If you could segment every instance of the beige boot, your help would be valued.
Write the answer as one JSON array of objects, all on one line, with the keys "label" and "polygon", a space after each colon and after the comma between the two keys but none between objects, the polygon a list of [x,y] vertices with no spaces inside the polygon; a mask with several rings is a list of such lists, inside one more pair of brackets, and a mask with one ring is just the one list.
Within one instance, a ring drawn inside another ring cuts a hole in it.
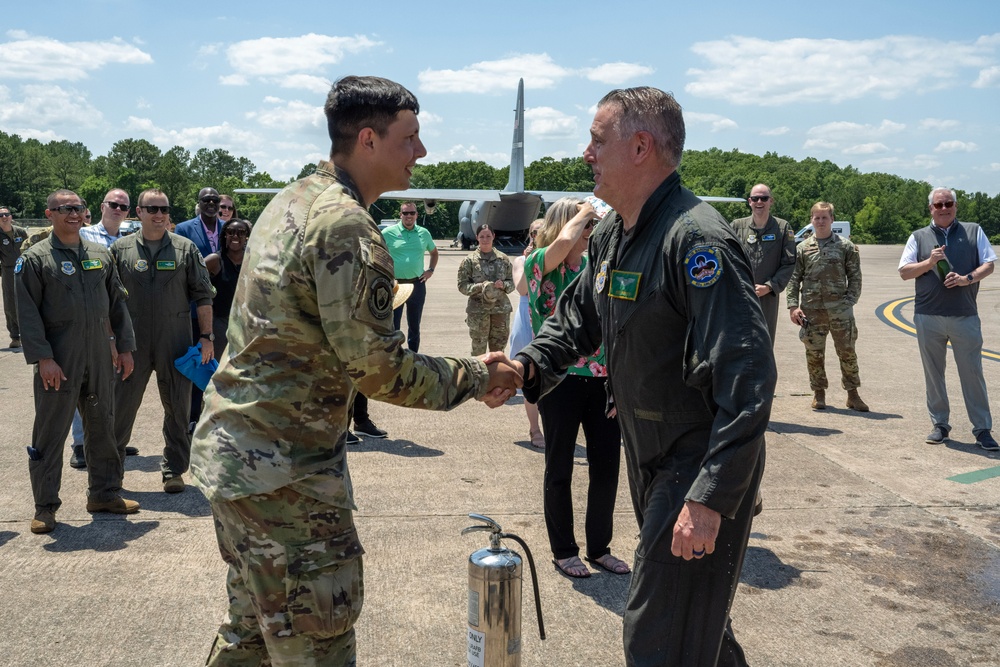
[{"label": "beige boot", "polygon": [[859,396],[857,389],[848,390],[848,396],[846,406],[850,409],[862,412],[869,412],[869,407]]},{"label": "beige boot", "polygon": [[814,410],[822,410],[826,408],[825,397],[825,390],[820,389],[814,391],[814,398],[810,407]]}]

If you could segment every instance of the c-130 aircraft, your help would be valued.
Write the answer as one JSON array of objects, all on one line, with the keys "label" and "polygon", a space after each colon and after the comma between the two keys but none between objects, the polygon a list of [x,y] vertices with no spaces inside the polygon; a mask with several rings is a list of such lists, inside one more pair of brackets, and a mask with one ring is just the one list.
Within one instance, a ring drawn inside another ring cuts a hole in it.
[{"label": "c-130 aircraft", "polygon": [[[593,192],[547,191],[526,191],[524,175],[524,83],[522,77],[518,84],[508,184],[503,190],[415,188],[383,193],[380,198],[408,201],[423,201],[426,213],[431,213],[439,201],[462,202],[459,211],[459,231],[455,241],[468,250],[476,243],[474,229],[483,224],[489,224],[497,235],[497,245],[523,245],[527,243],[527,233],[531,222],[538,218],[542,204],[548,205],[563,197],[574,197],[580,199],[593,196]],[[244,194],[276,194],[280,189],[258,188],[254,189],[238,189],[233,192]],[[710,202],[743,203],[741,198],[706,196],[700,199]]]}]

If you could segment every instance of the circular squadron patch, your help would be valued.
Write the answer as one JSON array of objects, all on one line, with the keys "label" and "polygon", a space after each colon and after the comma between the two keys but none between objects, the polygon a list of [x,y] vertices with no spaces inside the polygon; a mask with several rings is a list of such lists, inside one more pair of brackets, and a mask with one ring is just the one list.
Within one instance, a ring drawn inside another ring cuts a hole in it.
[{"label": "circular squadron patch", "polygon": [[75,274],[76,270],[74,264],[70,261],[62,261],[60,267],[61,265],[61,271],[66,275],[71,275]]},{"label": "circular squadron patch", "polygon": [[368,302],[369,309],[372,315],[378,319],[386,319],[392,314],[393,308],[393,286],[391,281],[383,275],[377,275],[372,281],[370,286]]},{"label": "circular squadron patch", "polygon": [[689,251],[685,258],[685,269],[688,281],[693,287],[704,288],[712,285],[722,276],[722,268],[717,249],[706,246],[696,246]]},{"label": "circular squadron patch", "polygon": [[135,270],[141,272],[147,271],[149,267],[148,261],[145,259],[137,259],[134,266]]}]

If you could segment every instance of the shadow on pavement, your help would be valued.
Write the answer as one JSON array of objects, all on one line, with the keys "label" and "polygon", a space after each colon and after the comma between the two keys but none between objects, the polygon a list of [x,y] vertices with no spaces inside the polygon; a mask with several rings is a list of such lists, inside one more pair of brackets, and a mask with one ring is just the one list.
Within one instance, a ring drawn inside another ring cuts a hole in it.
[{"label": "shadow on pavement", "polygon": [[[592,577],[572,580],[574,590],[592,599],[595,603],[622,618],[631,579],[631,575],[619,575],[607,572],[599,568],[595,569],[593,565],[587,564],[592,570]],[[548,570],[554,576],[561,577],[550,563]],[[543,613],[546,612],[543,599]],[[543,572],[547,569],[542,565]],[[546,576],[541,572],[539,576]]]},{"label": "shadow on pavement", "polygon": [[748,546],[740,578],[740,582],[759,589],[778,590],[791,585],[800,578],[802,570],[790,565],[783,563],[775,553],[769,549],[757,546]]},{"label": "shadow on pavement", "polygon": [[435,457],[444,455],[443,451],[423,446],[408,440],[386,439],[374,439],[362,437],[359,444],[348,446],[348,451],[360,453],[367,452],[377,452],[406,457]]},{"label": "shadow on pavement", "polygon": [[182,493],[170,494],[160,491],[144,491],[122,490],[122,496],[140,502],[140,512],[144,510],[169,513],[176,513],[191,517],[211,516],[210,504],[201,492],[196,488],[188,485]]},{"label": "shadow on pavement", "polygon": [[780,434],[804,434],[816,436],[822,436],[833,435],[842,433],[842,430],[822,427],[811,426],[794,423],[788,423],[771,421],[768,426],[768,430]]},{"label": "shadow on pavement", "polygon": [[53,532],[49,534],[54,540],[42,547],[47,551],[56,552],[90,551],[103,552],[117,551],[126,548],[129,542],[139,539],[160,525],[160,521],[135,521],[119,515],[103,515],[93,517],[91,523],[76,525],[59,522]]},{"label": "shadow on pavement", "polygon": [[4,545],[9,541],[18,535],[18,533],[13,531],[0,531],[0,548]]}]

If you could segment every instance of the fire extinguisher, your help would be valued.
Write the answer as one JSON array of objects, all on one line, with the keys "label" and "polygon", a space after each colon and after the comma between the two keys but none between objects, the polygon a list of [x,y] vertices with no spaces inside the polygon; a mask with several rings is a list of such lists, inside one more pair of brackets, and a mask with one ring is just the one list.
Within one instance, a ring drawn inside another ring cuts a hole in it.
[{"label": "fire extinguisher", "polygon": [[479,531],[490,532],[490,546],[476,551],[470,555],[468,565],[468,584],[469,588],[467,641],[468,655],[468,667],[521,667],[521,653],[522,559],[518,553],[500,545],[500,540],[506,538],[514,540],[525,550],[531,572],[540,638],[545,638],[535,565],[527,544],[517,535],[505,533],[497,522],[486,516],[470,513],[469,517],[485,524],[466,527],[461,531],[462,535]]}]

